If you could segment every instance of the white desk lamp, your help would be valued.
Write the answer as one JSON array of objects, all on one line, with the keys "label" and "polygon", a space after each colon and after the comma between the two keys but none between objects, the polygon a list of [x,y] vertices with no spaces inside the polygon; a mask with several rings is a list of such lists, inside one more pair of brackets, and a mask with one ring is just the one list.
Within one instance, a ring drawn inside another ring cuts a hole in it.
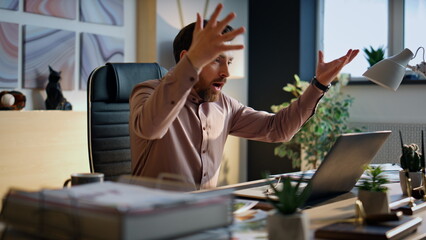
[{"label": "white desk lamp", "polygon": [[416,72],[421,74],[426,77],[426,64],[424,56],[425,51],[423,47],[419,47],[416,52],[416,56],[419,50],[423,48],[423,62],[415,66],[408,65],[409,61],[415,58],[415,55],[413,58],[413,53],[408,48],[404,49],[401,53],[382,60],[371,67],[362,75],[367,78],[373,82],[383,87],[396,91],[402,81],[406,71],[407,67]]}]

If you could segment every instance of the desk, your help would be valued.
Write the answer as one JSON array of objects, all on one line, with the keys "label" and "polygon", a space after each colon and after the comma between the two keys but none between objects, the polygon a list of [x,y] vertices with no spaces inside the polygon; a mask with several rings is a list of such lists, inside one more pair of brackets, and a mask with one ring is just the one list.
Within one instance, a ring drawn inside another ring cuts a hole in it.
[{"label": "desk", "polygon": [[[310,238],[313,239],[315,230],[321,227],[329,224],[335,221],[351,217],[354,215],[354,204],[357,196],[352,192],[345,195],[340,196],[318,206],[316,206],[310,209],[304,210],[309,216],[310,222]],[[250,232],[242,232],[236,231],[234,234],[235,239],[243,239],[245,240],[260,236],[266,239],[267,235],[265,231],[265,226],[264,226],[256,231]],[[399,183],[394,183],[392,184],[388,184],[389,190],[389,194],[391,202],[403,198]],[[226,188],[241,189],[262,186],[265,182],[265,180],[254,181],[245,183],[232,185],[219,188]],[[426,223],[424,221],[418,228],[417,232],[405,238],[410,240],[426,238]],[[426,210],[416,214],[416,215],[426,220]],[[4,226],[3,227],[0,222],[0,236]],[[22,239],[32,239],[23,237]]]},{"label": "desk", "polygon": [[[314,240],[314,230],[342,219],[353,217],[355,213],[355,202],[357,199],[356,194],[357,190],[355,187],[354,190],[350,193],[342,195],[312,208],[304,210],[308,215],[310,220],[310,238]],[[258,239],[267,236],[265,228],[260,230],[251,232],[239,232],[235,233],[237,239]],[[400,184],[398,183],[386,184],[389,188],[389,197],[391,202],[393,202],[404,198],[401,192]],[[418,231],[405,238],[412,240],[426,238],[426,223],[424,220],[417,230]],[[426,210],[413,215],[421,218],[426,219]],[[256,182],[253,187],[259,186]]]}]

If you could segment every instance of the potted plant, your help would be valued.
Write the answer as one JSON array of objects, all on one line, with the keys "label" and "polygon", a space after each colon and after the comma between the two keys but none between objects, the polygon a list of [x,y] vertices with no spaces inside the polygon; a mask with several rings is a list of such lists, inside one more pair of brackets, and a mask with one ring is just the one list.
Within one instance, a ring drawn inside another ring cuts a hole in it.
[{"label": "potted plant", "polygon": [[[273,205],[274,210],[270,212],[267,218],[268,239],[287,239],[304,240],[309,238],[309,220],[307,214],[300,209],[305,203],[309,195],[310,187],[306,186],[302,190],[301,185],[303,178],[303,174],[296,182],[295,184],[292,183],[292,179],[289,177],[281,177],[282,182],[280,186],[269,181],[270,193],[266,192],[266,199]],[[272,199],[269,194],[274,194],[277,199]]]},{"label": "potted plant", "polygon": [[[280,157],[286,157],[292,160],[293,168],[299,168],[303,171],[317,168],[324,157],[334,143],[338,136],[343,133],[354,132],[359,132],[360,129],[348,127],[349,109],[352,105],[353,99],[350,95],[346,95],[340,92],[341,87],[347,84],[348,78],[341,74],[336,82],[335,81],[327,93],[322,98],[318,104],[315,114],[303,125],[299,131],[290,142],[280,143],[274,150],[274,154]],[[301,81],[297,74],[293,76],[295,80],[294,84],[288,84],[282,89],[286,92],[290,93],[295,97],[289,102],[285,102],[279,105],[271,105],[272,112],[277,112],[284,108],[289,106],[289,104],[297,99],[310,84],[305,81]]]},{"label": "potted plant", "polygon": [[400,158],[400,163],[403,170],[399,171],[401,189],[404,195],[407,195],[407,174],[411,181],[411,188],[415,188],[421,186],[422,182],[421,163],[421,159],[422,155],[419,148],[417,144],[413,143],[408,145],[404,144],[402,146],[402,154]]},{"label": "potted plant", "polygon": [[385,49],[385,48],[381,46],[376,49],[374,49],[371,45],[370,48],[364,48],[363,50],[366,56],[365,56],[370,66],[370,67],[377,63],[378,62],[384,59]]},{"label": "potted plant", "polygon": [[367,165],[364,172],[366,176],[362,181],[362,183],[358,190],[358,199],[361,201],[366,215],[376,214],[389,213],[389,203],[387,191],[389,189],[383,185],[389,183],[389,180],[383,175],[383,171],[380,166],[372,167]]}]

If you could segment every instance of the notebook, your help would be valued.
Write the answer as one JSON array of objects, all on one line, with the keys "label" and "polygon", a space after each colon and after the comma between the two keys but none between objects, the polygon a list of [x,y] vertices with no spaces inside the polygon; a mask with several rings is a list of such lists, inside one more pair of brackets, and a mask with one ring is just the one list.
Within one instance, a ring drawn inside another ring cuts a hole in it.
[{"label": "notebook", "polygon": [[[307,184],[311,185],[311,191],[308,199],[306,205],[313,205],[326,200],[351,191],[364,171],[363,166],[370,163],[390,135],[392,131],[383,131],[365,132],[344,134],[340,135],[315,172]],[[262,186],[253,188],[234,191],[235,196],[247,198],[265,199],[265,191],[268,186]]]}]

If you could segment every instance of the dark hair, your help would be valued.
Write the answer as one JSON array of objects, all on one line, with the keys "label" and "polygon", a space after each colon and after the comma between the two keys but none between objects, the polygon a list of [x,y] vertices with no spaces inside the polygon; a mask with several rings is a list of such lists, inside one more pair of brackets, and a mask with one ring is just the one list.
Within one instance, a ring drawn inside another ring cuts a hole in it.
[{"label": "dark hair", "polygon": [[[184,50],[188,50],[192,43],[193,33],[195,26],[195,22],[194,22],[190,24],[181,29],[180,31],[175,38],[173,42],[173,50],[176,63],[178,63],[180,59],[180,53]],[[233,31],[233,28],[230,26],[228,24],[222,32],[222,34]],[[208,22],[209,21],[205,20],[203,22],[203,26],[205,26]]]}]

